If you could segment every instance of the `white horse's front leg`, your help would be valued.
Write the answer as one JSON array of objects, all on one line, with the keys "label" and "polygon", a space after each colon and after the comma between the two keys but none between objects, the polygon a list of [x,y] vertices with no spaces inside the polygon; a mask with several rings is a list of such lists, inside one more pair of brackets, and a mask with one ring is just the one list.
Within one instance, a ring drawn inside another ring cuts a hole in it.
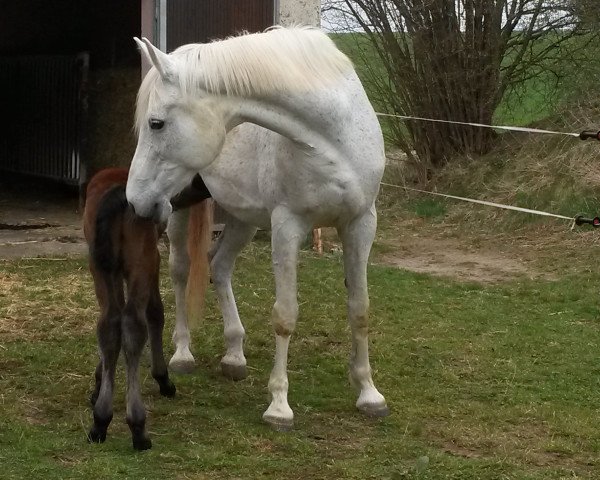
[{"label": "white horse's front leg", "polygon": [[170,370],[179,373],[191,373],[195,367],[195,361],[190,349],[190,334],[187,321],[186,290],[190,264],[190,260],[187,249],[187,237],[189,217],[189,209],[183,209],[173,213],[169,219],[167,233],[170,243],[169,266],[175,294],[176,312],[176,323],[173,335],[173,340],[176,350],[169,363]]},{"label": "white horse's front leg", "polygon": [[276,336],[276,350],[275,359],[269,382],[269,390],[272,396],[272,400],[268,408],[263,415],[263,420],[278,430],[290,430],[293,426],[293,412],[288,403],[287,397],[288,387],[287,367],[288,349],[290,337],[294,330],[298,315],[297,288],[297,259],[299,247],[310,229],[309,225],[292,215],[285,208],[276,208],[272,215],[272,257],[276,288],[276,300],[272,313],[272,321]]},{"label": "white horse's front leg", "polygon": [[245,332],[238,313],[231,284],[231,280],[236,258],[245,245],[249,243],[256,232],[256,228],[227,215],[225,219],[225,227],[209,256],[211,260],[211,276],[223,317],[226,348],[226,353],[220,362],[223,375],[234,380],[244,379],[247,375],[246,360],[243,350],[243,344]]},{"label": "white horse's front leg", "polygon": [[367,283],[367,270],[368,258],[374,237],[377,223],[376,212],[373,205],[372,209],[339,230],[343,245],[344,265],[348,295],[348,319],[352,334],[352,347],[349,364],[351,381],[360,393],[356,405],[360,411],[370,416],[385,416],[389,414],[389,410],[383,397],[376,388],[372,380],[368,349],[368,317],[369,303]]}]

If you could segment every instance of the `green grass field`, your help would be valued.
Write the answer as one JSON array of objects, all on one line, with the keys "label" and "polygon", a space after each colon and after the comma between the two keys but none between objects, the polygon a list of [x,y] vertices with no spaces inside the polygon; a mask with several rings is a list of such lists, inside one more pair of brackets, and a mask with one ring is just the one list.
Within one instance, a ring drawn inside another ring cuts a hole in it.
[{"label": "green grass field", "polygon": [[[350,339],[344,316],[345,300],[340,256],[333,254],[318,257],[304,251],[300,261],[300,320],[289,351],[290,403],[296,414],[295,430],[276,434],[260,421],[268,401],[267,382],[275,348],[268,315],[274,297],[268,245],[263,241],[254,244],[239,261],[235,285],[240,313],[246,325],[249,378],[236,384],[220,377],[219,360],[223,350],[220,318],[211,292],[206,321],[194,334],[194,349],[199,366],[192,376],[174,376],[179,393],[173,401],[160,397],[146,365],[142,370],[144,400],[149,410],[149,429],[154,445],[152,451],[134,453],[124,418],[123,367],[119,367],[114,419],[105,445],[88,445],[85,437],[92,420],[88,399],[96,357],[94,329],[97,311],[85,259],[50,259],[3,261],[0,265],[0,462],[2,479],[128,478],[151,479],[275,478],[308,479],[367,478],[382,479],[528,479],[595,478],[600,465],[600,431],[597,426],[600,383],[598,356],[600,349],[599,308],[595,300],[600,273],[570,274],[555,281],[516,280],[494,286],[466,284],[374,265],[370,269],[372,311],[371,358],[375,380],[392,410],[390,417],[376,421],[363,417],[354,409],[355,396],[347,379],[346,365]],[[165,343],[169,344],[173,315],[173,296],[165,270],[163,284],[168,320]]]},{"label": "green grass field", "polygon": [[[219,361],[223,352],[222,323],[211,291],[204,323],[195,331],[193,345],[199,368],[191,376],[173,376],[179,392],[173,401],[159,396],[145,359],[142,370],[143,394],[149,413],[148,423],[153,449],[134,453],[126,424],[122,365],[118,371],[114,418],[106,444],[89,446],[85,438],[93,417],[88,400],[97,359],[95,332],[97,308],[85,258],[0,260],[0,479],[248,479],[416,479],[499,480],[596,479],[600,470],[600,308],[596,299],[600,274],[595,267],[595,244],[587,237],[569,251],[557,246],[548,254],[555,257],[548,278],[515,277],[497,284],[477,284],[413,273],[381,264],[382,256],[394,249],[403,252],[396,233],[405,219],[434,236],[457,224],[453,234],[462,242],[468,229],[480,229],[510,245],[518,236],[530,251],[553,241],[542,224],[531,234],[532,219],[418,197],[386,192],[380,197],[382,231],[369,272],[371,299],[371,358],[375,382],[386,397],[392,415],[379,421],[365,418],[354,409],[356,397],[346,377],[350,337],[345,318],[345,291],[339,253],[318,257],[305,250],[300,259],[300,319],[289,350],[290,404],[296,414],[294,431],[285,434],[271,431],[260,419],[269,402],[267,383],[275,347],[269,319],[274,292],[268,243],[258,239],[239,259],[234,285],[240,313],[247,330],[246,350],[250,377],[236,384],[220,376]],[[442,191],[492,199],[569,214],[585,208],[590,214],[598,206],[595,146],[518,141],[482,159],[464,159],[439,172],[431,181]],[[523,103],[506,101],[496,115],[500,123],[524,124],[544,118],[557,107],[547,102],[549,91],[531,85]],[[175,300],[164,263],[162,281],[168,323],[164,334],[169,356]],[[542,265],[550,260],[541,256],[533,262]]]}]

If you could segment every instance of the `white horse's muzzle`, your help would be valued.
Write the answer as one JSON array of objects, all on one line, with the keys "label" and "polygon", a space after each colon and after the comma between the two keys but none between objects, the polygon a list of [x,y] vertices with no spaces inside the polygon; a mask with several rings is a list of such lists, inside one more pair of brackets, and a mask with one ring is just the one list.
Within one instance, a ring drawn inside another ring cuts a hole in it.
[{"label": "white horse's muzzle", "polygon": [[172,212],[172,206],[168,200],[153,201],[151,198],[145,201],[132,198],[128,199],[129,203],[133,209],[136,215],[142,218],[149,219],[158,224],[165,224]]}]

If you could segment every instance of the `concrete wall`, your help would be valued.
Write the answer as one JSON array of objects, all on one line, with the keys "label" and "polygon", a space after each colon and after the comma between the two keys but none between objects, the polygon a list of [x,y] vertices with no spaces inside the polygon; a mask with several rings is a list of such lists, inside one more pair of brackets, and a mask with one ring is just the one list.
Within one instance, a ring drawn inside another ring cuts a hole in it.
[{"label": "concrete wall", "polygon": [[[141,31],[142,37],[148,38],[152,43],[156,43],[155,32],[155,15],[156,13],[155,0],[141,0]],[[150,68],[149,62],[146,59],[142,54],[141,59],[141,65],[142,79]]]},{"label": "concrete wall", "polygon": [[275,0],[276,15],[275,16],[277,23],[286,26],[299,24],[303,25],[320,26],[320,12],[321,4],[320,0]]}]

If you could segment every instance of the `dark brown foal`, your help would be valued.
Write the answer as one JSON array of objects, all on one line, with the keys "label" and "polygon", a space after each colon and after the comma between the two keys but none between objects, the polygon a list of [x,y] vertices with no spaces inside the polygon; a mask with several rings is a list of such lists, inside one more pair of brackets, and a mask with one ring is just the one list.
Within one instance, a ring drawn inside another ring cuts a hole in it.
[{"label": "dark brown foal", "polygon": [[149,335],[152,358],[152,376],[158,383],[162,396],[173,397],[177,390],[170,380],[163,354],[162,339],[164,320],[164,312],[159,290],[159,275],[160,257],[157,244],[162,230],[151,221],[137,217],[127,203],[125,189],[128,173],[127,169],[105,169],[93,177],[88,186],[84,217],[84,232],[89,248],[89,263],[101,312],[97,326],[97,336],[100,355],[100,361],[96,369],[96,385],[91,397],[93,408],[94,423],[88,435],[90,442],[104,442],[113,414],[112,398],[117,359],[122,348],[125,355],[127,378],[127,408],[126,419],[132,434],[133,448],[143,450],[151,448],[151,442],[145,428],[146,412],[141,396],[138,374],[141,353]]}]

